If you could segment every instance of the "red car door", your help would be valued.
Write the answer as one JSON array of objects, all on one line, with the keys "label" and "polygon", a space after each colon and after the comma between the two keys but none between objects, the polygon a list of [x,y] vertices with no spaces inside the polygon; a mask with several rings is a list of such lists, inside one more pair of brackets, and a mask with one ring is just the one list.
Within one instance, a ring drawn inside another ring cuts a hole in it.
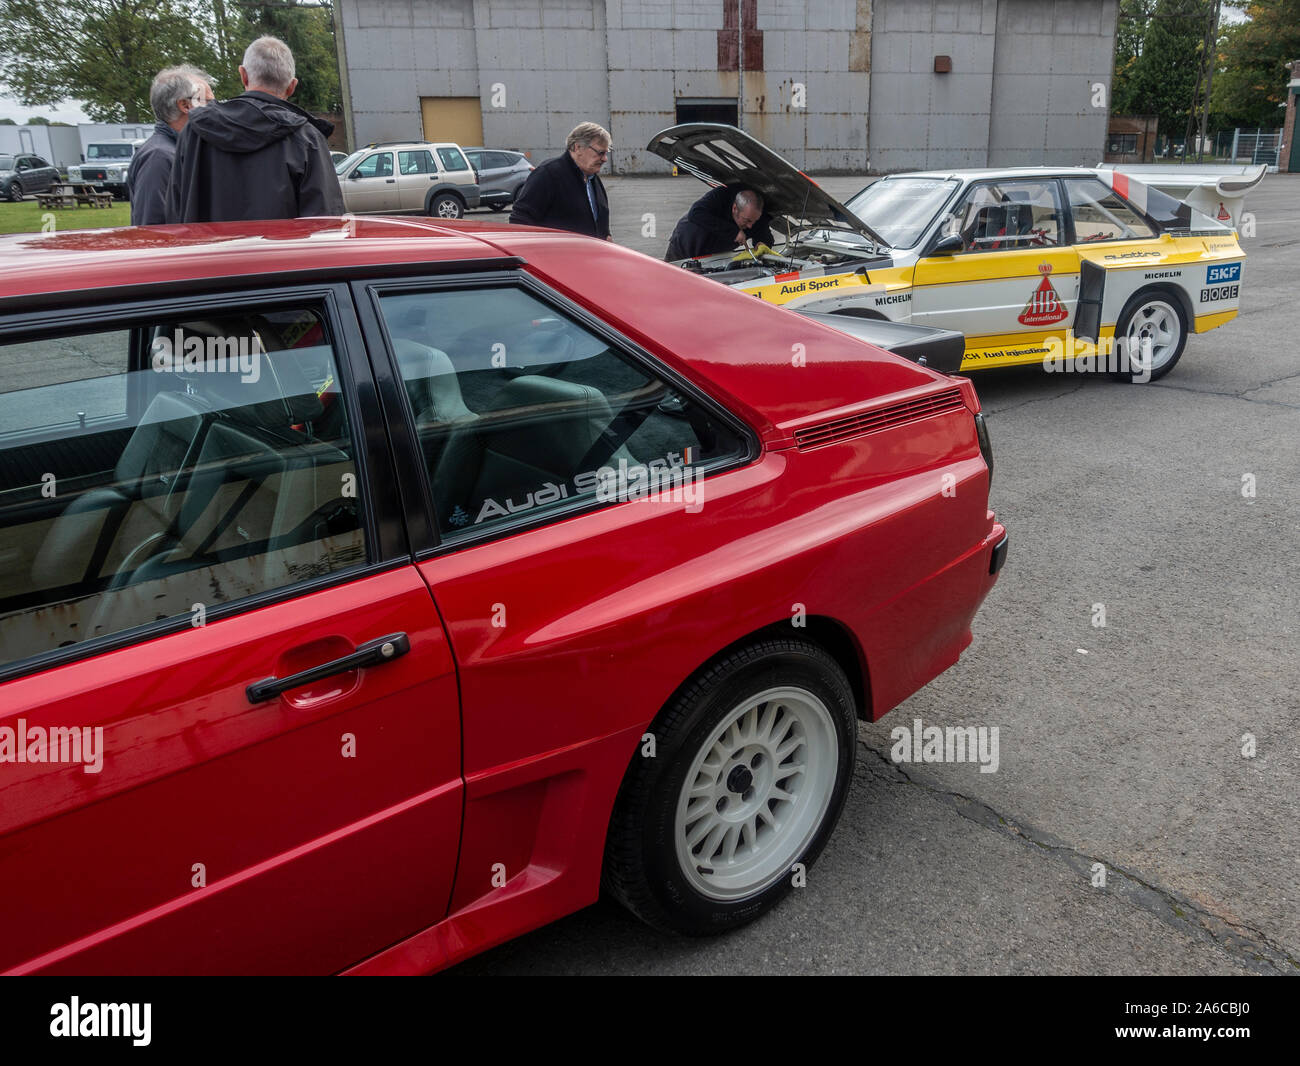
[{"label": "red car door", "polygon": [[[248,973],[337,971],[443,918],[449,904],[461,823],[460,717],[454,662],[429,591],[408,557],[379,411],[345,289],[327,287],[158,306],[59,330],[59,314],[42,315],[43,336],[6,342],[32,323],[0,320],[0,365],[57,366],[48,383],[0,392],[0,413],[29,420],[2,470],[52,470],[56,492],[41,494],[48,479],[0,485],[0,548],[8,564],[0,597],[0,895],[4,914],[0,970],[15,973]],[[84,406],[94,377],[94,405],[72,429],[41,421],[72,403]],[[164,355],[198,338],[207,362],[170,365]],[[151,341],[152,366],[127,354],[143,333]],[[240,353],[235,366],[218,369],[212,352]],[[83,365],[81,380],[67,381],[66,367]]]}]

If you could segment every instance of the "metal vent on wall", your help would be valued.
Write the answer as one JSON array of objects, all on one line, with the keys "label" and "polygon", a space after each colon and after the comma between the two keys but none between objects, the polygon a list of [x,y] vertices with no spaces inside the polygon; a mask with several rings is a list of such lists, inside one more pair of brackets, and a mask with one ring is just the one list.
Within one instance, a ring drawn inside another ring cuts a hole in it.
[{"label": "metal vent on wall", "polygon": [[795,445],[801,450],[815,448],[942,414],[964,407],[960,389],[954,388],[859,414],[841,417],[795,432]]}]

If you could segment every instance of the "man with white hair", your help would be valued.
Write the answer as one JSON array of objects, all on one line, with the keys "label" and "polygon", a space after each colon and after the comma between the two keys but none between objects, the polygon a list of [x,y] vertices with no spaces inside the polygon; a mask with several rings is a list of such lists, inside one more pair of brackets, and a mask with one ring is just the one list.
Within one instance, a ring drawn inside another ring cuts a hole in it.
[{"label": "man with white hair", "polygon": [[756,191],[741,185],[714,188],[697,200],[680,220],[671,235],[665,259],[670,262],[736,250],[751,240],[757,244],[773,245],[775,240],[770,227],[771,217],[765,212],[763,197]]},{"label": "man with white hair", "polygon": [[179,137],[167,211],[167,222],[203,222],[276,219],[344,214],[343,198],[326,139],[334,127],[288,102],[297,86],[294,58],[286,43],[266,35],[249,44],[238,72],[246,91],[234,100],[211,105],[194,113]]},{"label": "man with white hair", "polygon": [[185,127],[191,111],[214,100],[210,76],[192,65],[182,65],[163,69],[155,76],[150,91],[150,104],[157,120],[152,135],[133,156],[127,175],[131,225],[151,225],[164,223],[172,172],[179,132]]},{"label": "man with white hair", "polygon": [[518,192],[510,218],[511,223],[551,227],[606,239],[610,237],[608,196],[598,175],[610,153],[610,133],[594,122],[583,122],[573,129],[567,139],[565,153],[538,166],[528,177]]}]

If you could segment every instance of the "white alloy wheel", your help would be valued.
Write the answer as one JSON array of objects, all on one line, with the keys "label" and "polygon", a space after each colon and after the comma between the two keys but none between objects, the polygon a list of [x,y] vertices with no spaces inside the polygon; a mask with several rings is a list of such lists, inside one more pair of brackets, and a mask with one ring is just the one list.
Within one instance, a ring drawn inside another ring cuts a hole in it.
[{"label": "white alloy wheel", "polygon": [[697,893],[712,899],[730,902],[754,895],[786,876],[822,824],[835,790],[839,752],[835,724],[824,702],[805,688],[785,687],[768,689],[734,706],[695,755],[678,798],[674,838],[681,871]]}]

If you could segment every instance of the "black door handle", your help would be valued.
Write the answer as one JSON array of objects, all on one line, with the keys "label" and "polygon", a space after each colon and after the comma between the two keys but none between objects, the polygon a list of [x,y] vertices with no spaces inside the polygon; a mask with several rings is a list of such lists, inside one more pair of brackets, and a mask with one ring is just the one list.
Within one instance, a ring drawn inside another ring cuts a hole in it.
[{"label": "black door handle", "polygon": [[385,183],[395,183],[395,178],[387,178]]},{"label": "black door handle", "polygon": [[334,675],[369,666],[379,665],[400,657],[410,651],[409,637],[404,633],[395,633],[362,644],[351,654],[281,679],[273,676],[247,686],[246,693],[249,702],[254,704],[263,702],[294,688]]}]

